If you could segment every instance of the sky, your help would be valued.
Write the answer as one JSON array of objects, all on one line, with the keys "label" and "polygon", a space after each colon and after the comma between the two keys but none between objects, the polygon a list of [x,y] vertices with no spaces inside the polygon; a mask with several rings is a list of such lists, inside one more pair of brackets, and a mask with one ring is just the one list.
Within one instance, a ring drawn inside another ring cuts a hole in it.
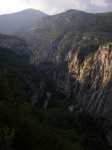
[{"label": "sky", "polygon": [[76,9],[85,11],[90,12],[99,12],[112,11],[112,0],[0,0],[0,14],[3,14],[15,12],[23,10],[23,9],[32,8],[40,10],[49,14],[54,14],[59,13],[65,11],[69,9]]}]

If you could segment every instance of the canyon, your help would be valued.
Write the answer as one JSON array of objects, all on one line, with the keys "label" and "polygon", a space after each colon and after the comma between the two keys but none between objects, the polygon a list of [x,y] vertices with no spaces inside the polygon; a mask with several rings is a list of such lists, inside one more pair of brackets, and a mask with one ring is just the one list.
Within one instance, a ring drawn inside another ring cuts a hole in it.
[{"label": "canyon", "polygon": [[[4,99],[13,103],[30,103],[33,107],[38,106],[46,111],[52,106],[57,106],[59,103],[59,108],[61,107],[71,113],[84,114],[93,118],[94,121],[100,125],[105,132],[106,138],[111,146],[112,140],[112,104],[111,100],[112,92],[112,13],[100,13],[92,14],[76,10],[71,10],[55,15],[51,16],[32,9],[13,14],[0,16],[1,23],[4,24],[0,28],[0,79],[1,83],[0,90],[2,91],[0,97],[1,101]],[[11,18],[11,22],[7,25],[7,17]],[[21,23],[17,25],[16,19]],[[23,20],[26,18],[25,23]]]}]

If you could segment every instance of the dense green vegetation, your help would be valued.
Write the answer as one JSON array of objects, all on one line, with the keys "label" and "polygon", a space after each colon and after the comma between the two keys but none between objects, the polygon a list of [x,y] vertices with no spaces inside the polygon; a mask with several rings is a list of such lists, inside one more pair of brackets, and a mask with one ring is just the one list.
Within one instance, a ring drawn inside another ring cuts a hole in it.
[{"label": "dense green vegetation", "polygon": [[29,103],[19,104],[15,104],[7,101],[1,101],[0,104],[0,149],[3,150],[17,150],[21,149],[22,150],[26,149],[31,150],[38,150],[36,149],[43,150],[47,149],[60,150],[74,150],[72,149],[81,150],[109,150],[109,147],[105,139],[105,135],[103,133],[102,129],[97,127],[92,121],[92,119],[87,116],[83,116],[79,115],[76,113],[71,113],[68,111],[62,108],[56,107],[49,108],[48,110],[40,109],[36,106],[37,107],[32,107]]}]

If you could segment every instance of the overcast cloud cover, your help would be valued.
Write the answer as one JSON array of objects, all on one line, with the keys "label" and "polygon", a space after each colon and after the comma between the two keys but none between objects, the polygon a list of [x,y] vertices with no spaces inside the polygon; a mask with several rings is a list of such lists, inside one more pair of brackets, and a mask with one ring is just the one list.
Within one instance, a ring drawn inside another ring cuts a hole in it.
[{"label": "overcast cloud cover", "polygon": [[91,12],[97,12],[112,11],[112,0],[0,0],[0,13],[8,13],[17,11],[28,8],[33,8],[41,10],[47,13],[52,14],[58,13],[69,9],[77,9],[86,11]]}]

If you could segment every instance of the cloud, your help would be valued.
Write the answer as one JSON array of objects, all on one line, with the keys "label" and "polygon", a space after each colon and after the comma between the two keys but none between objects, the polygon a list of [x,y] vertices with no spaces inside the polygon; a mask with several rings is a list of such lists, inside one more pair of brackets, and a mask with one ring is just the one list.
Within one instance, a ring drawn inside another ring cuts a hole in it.
[{"label": "cloud", "polygon": [[11,12],[20,10],[28,8],[33,8],[41,10],[46,12],[50,14],[58,13],[69,9],[77,9],[86,11],[91,12],[96,12],[111,11],[112,9],[112,0],[0,0],[0,10],[3,12]]},{"label": "cloud", "polygon": [[59,0],[61,1],[55,0],[28,0],[28,2],[30,5],[31,6],[36,8],[36,7],[48,12],[48,13],[52,13],[59,12],[69,9],[73,9],[71,8],[75,9],[74,8],[78,9],[79,7],[79,2],[76,0]]},{"label": "cloud", "polygon": [[35,8],[40,8],[40,9],[52,14],[53,13],[59,12],[70,9],[78,9],[87,11],[92,12],[110,11],[112,10],[112,0],[58,0],[60,1],[56,0],[26,0],[27,3],[31,6]]},{"label": "cloud", "polygon": [[112,0],[91,0],[91,9],[88,10],[95,12],[99,12],[112,11]]},{"label": "cloud", "polygon": [[1,15],[3,13],[8,13],[18,11],[23,9],[29,7],[27,4],[27,1],[21,0],[0,0],[0,11]]}]

